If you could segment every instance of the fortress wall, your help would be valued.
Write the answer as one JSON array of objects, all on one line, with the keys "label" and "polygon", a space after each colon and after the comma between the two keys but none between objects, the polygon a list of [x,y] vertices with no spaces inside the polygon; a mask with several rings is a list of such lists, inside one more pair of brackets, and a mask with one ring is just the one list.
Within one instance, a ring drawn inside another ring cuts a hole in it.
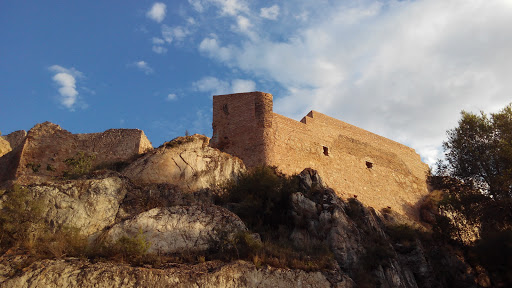
[{"label": "fortress wall", "polygon": [[415,152],[415,150],[402,144],[344,122],[315,111],[311,111],[308,115],[301,120],[308,124],[308,126],[312,127],[316,130],[325,130],[322,134],[330,134],[333,130],[336,134],[345,136],[382,149],[399,155],[399,159],[404,162],[411,173],[420,178],[424,177],[428,166],[421,162],[421,156]]},{"label": "fortress wall", "polygon": [[272,126],[272,95],[260,92],[253,92],[214,96],[213,99],[213,120],[212,125],[214,133],[210,142],[210,146],[238,157],[244,157],[244,163],[248,166],[255,166],[266,162],[269,141],[265,140],[270,136],[267,129]]},{"label": "fortress wall", "polygon": [[103,160],[103,162],[111,162],[124,161],[134,156],[134,155],[143,153],[152,148],[149,141],[141,129],[110,129],[100,133],[76,134],[77,148],[80,151],[86,151],[98,155],[96,158]]},{"label": "fortress wall", "polygon": [[[424,172],[418,177],[411,173],[409,166],[416,165],[418,170],[426,167],[413,150],[393,141],[352,126],[345,130],[341,128],[345,122],[330,124],[325,121],[314,121],[317,111],[311,119],[299,122],[275,113],[272,129],[272,151],[267,164],[278,166],[280,170],[286,174],[298,173],[308,167],[318,170],[325,182],[344,198],[356,195],[360,201],[377,209],[389,207],[401,213],[417,218],[417,210],[413,207],[427,192]],[[404,156],[396,152],[414,153],[417,157],[415,163],[409,162],[408,155]],[[388,145],[380,145],[379,138],[384,142],[388,141]],[[371,168],[367,168],[366,161],[373,163]],[[323,154],[326,146],[328,155]],[[370,139],[367,143],[363,141]],[[393,145],[398,146],[391,149]]]},{"label": "fortress wall", "polygon": [[[426,173],[428,166],[422,162],[419,156],[413,149],[396,142],[312,110],[300,122],[272,112],[272,95],[258,92],[215,96],[213,100],[213,134],[211,146],[241,158],[248,167],[263,165],[273,165],[286,174],[300,173],[303,169],[308,167],[318,170],[325,182],[344,198],[356,196],[360,201],[377,209],[388,207],[417,219],[417,210],[414,206],[428,193],[426,182]],[[371,163],[371,169],[366,165]]]},{"label": "fortress wall", "polygon": [[7,159],[0,158],[16,173],[0,175],[0,181],[19,179],[21,183],[29,181],[31,176],[44,177],[62,176],[63,172],[71,169],[66,165],[65,160],[76,156],[78,152],[83,152],[87,155],[95,155],[96,157],[92,164],[94,166],[102,164],[130,160],[142,150],[152,148],[150,143],[141,130],[135,129],[111,129],[102,133],[80,134],[73,134],[52,123],[47,122],[34,126],[28,133],[22,144],[18,146],[16,153],[12,151]]}]

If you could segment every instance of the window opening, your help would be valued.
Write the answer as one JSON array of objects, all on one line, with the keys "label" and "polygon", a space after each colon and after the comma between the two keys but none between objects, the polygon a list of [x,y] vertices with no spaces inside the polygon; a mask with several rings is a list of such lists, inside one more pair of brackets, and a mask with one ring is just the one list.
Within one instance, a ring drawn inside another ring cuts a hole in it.
[{"label": "window opening", "polygon": [[373,163],[368,161],[366,161],[366,166],[369,170],[370,169],[373,167]]},{"label": "window opening", "polygon": [[224,104],[222,108],[223,112],[227,115],[229,115],[228,104]]},{"label": "window opening", "polygon": [[329,154],[328,147],[324,146],[323,147],[323,153],[325,156],[329,156]]}]

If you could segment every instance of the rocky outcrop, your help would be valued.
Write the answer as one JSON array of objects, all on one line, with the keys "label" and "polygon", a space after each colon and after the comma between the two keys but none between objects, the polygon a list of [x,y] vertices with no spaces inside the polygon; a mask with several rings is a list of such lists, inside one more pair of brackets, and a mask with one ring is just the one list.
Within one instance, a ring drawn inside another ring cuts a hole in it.
[{"label": "rocky outcrop", "polygon": [[[257,268],[252,264],[242,261],[225,264],[218,262],[209,262],[197,265],[179,265],[166,269],[151,269],[112,263],[93,263],[76,259],[66,260],[46,260],[37,262],[26,268],[21,272],[12,277],[7,277],[11,270],[9,265],[0,265],[0,286],[6,288],[31,287],[93,287],[97,288],[132,287],[149,287],[153,288],[168,287],[200,287],[207,288],[230,287],[234,288],[251,287],[307,287],[316,288],[333,286],[321,272],[306,272],[299,270],[283,269],[267,267]],[[350,280],[338,282],[335,287],[342,288],[354,287]]]},{"label": "rocky outcrop", "polygon": [[126,184],[121,178],[115,177],[110,177],[102,179],[80,180],[56,182],[50,182],[42,184],[29,186],[29,189],[36,199],[40,200],[44,210],[44,214],[45,222],[56,228],[63,227],[71,227],[78,228],[81,233],[87,236],[91,236],[114,224],[120,205],[124,198],[127,192]]},{"label": "rocky outcrop", "polygon": [[140,214],[133,218],[125,221],[114,226],[106,233],[107,237],[115,241],[124,235],[131,236],[135,236],[139,231],[143,232],[146,238],[151,244],[148,253],[173,253],[186,251],[190,251],[194,252],[207,250],[214,241],[218,241],[220,234],[225,233],[232,234],[238,231],[246,231],[247,229],[239,217],[227,210],[219,206],[199,205],[193,206],[179,206],[155,208]]},{"label": "rocky outcrop", "polygon": [[[353,199],[346,203],[336,196],[335,192],[324,185],[320,176],[313,169],[306,169],[298,175],[301,189],[304,193],[296,193],[291,195],[292,213],[295,224],[295,228],[291,236],[292,241],[299,246],[312,241],[322,242],[329,246],[342,270],[348,272],[359,284],[381,287],[417,287],[415,275],[421,272],[432,277],[432,270],[422,253],[417,252],[413,257],[399,257],[385,231],[383,223],[373,209],[364,207],[359,201]],[[410,259],[409,265],[402,265],[400,259]],[[414,262],[416,270],[411,270],[412,262]],[[371,283],[366,281],[371,279]]]},{"label": "rocky outcrop", "polygon": [[208,146],[209,138],[205,136],[196,134],[192,136],[180,137],[164,144],[160,147],[149,152],[145,155],[134,162],[123,171],[122,173],[137,183],[168,183],[177,185],[185,189],[192,191],[204,188],[214,187],[234,178],[241,172],[245,170],[245,166],[241,160],[235,157]]}]

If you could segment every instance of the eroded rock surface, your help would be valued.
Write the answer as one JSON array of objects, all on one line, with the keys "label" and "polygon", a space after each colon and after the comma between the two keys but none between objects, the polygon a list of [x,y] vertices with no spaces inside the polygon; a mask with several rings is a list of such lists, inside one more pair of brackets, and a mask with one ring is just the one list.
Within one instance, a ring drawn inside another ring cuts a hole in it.
[{"label": "eroded rock surface", "polygon": [[90,236],[102,230],[106,227],[114,224],[120,205],[126,194],[127,190],[124,181],[118,177],[109,177],[104,179],[77,180],[71,181],[52,182],[30,186],[29,189],[33,195],[42,201],[44,212],[45,221],[55,227],[74,227],[79,229],[81,233]]},{"label": "eroded rock surface", "polygon": [[[24,269],[22,273],[8,279],[3,274],[10,272],[8,267],[0,267],[0,286],[7,288],[28,287],[87,287],[104,288],[124,287],[149,287],[153,288],[166,287],[198,287],[209,288],[228,287],[232,288],[253,287],[317,287],[334,287],[321,272],[306,272],[299,270],[272,268],[271,267],[257,268],[252,264],[242,261],[238,261],[227,264],[216,262],[210,262],[197,265],[180,265],[176,267],[165,269],[150,269],[110,263],[92,263],[75,259],[68,260],[44,260],[33,264],[29,267]],[[344,288],[354,287],[350,281],[339,282],[335,287]]]},{"label": "eroded rock surface", "polygon": [[137,234],[139,230],[143,232],[147,240],[152,244],[148,252],[153,253],[173,253],[187,251],[202,251],[207,250],[212,242],[218,240],[219,234],[225,232],[230,234],[240,231],[246,231],[247,229],[239,217],[226,209],[218,206],[200,205],[193,206],[179,206],[155,208],[138,215],[132,219],[127,220],[114,226],[107,232],[107,236],[112,240],[116,240],[124,235],[133,236]]},{"label": "eroded rock surface", "polygon": [[166,143],[160,147],[149,152],[144,156],[134,162],[123,171],[123,174],[138,183],[167,183],[174,184],[186,189],[193,190],[212,187],[222,184],[234,178],[241,172],[245,170],[245,166],[240,159],[208,146],[209,138],[205,136],[196,134],[192,136],[181,137]]}]

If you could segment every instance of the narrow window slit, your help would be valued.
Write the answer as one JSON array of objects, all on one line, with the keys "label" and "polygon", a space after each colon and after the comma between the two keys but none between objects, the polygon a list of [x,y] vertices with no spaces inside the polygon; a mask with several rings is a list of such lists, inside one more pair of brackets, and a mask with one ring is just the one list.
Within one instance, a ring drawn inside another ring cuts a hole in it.
[{"label": "narrow window slit", "polygon": [[323,153],[325,156],[329,156],[329,154],[328,147],[324,146],[323,147]]}]

